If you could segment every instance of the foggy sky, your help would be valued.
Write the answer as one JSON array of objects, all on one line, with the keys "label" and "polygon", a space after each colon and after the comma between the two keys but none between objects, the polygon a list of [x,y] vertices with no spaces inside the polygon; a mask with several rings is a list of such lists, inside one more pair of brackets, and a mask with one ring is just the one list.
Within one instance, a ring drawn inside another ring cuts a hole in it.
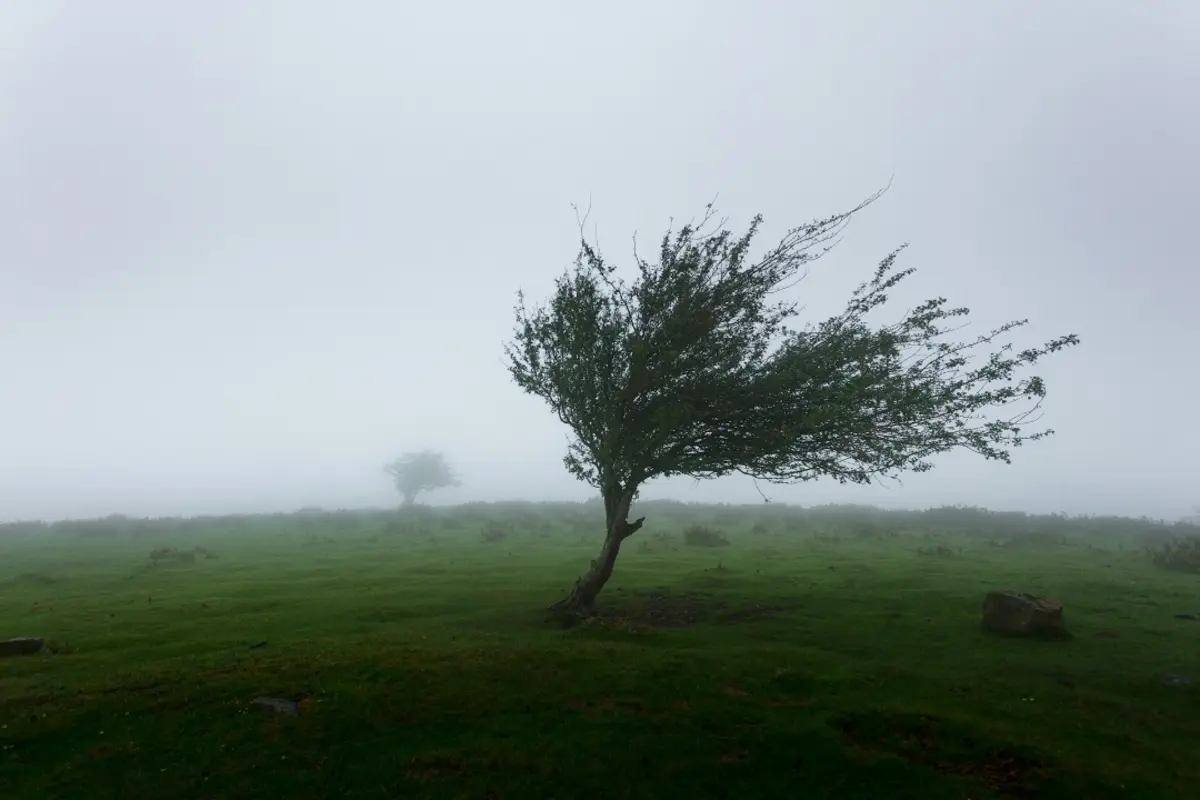
[{"label": "foggy sky", "polygon": [[[852,222],[841,245],[796,289],[813,321],[836,312],[888,251],[910,241],[900,266],[919,269],[893,301],[892,317],[929,295],[972,307],[972,333],[1027,316],[1018,347],[1074,331],[1084,341],[1040,368],[1049,385],[1044,420],[1058,435],[1015,451],[1012,467],[957,453],[938,459],[938,469],[887,487],[840,487],[832,481],[763,489],[776,501],[869,502],[898,508],[961,503],[1011,509],[1180,516],[1198,502],[1196,413],[1200,391],[1200,287],[1194,241],[1200,181],[1200,2],[1172,2],[716,2],[484,3],[7,0],[0,9],[0,519],[236,512],[394,504],[396,497],[380,465],[407,449],[440,448],[462,472],[464,486],[427,496],[428,501],[585,498],[592,492],[562,469],[567,434],[545,406],[510,383],[502,353],[518,288],[540,301],[577,252],[574,203],[587,206],[605,254],[628,265],[633,231],[650,247],[671,220],[693,217],[712,197],[738,230],[761,211],[764,249],[792,226],[849,208],[896,177],[890,192]],[[653,483],[643,494],[696,501],[757,501],[749,479]]]}]

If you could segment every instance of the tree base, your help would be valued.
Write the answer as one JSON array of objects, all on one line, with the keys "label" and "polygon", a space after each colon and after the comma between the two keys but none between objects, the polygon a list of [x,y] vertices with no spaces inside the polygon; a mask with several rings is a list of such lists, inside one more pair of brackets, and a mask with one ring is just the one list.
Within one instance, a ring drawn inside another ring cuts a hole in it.
[{"label": "tree base", "polygon": [[596,598],[611,576],[616,559],[619,553],[622,541],[642,527],[645,517],[639,518],[630,524],[625,518],[633,492],[626,492],[621,501],[621,506],[615,514],[608,514],[610,525],[598,558],[592,561],[586,573],[579,577],[566,597],[549,607],[552,616],[566,624],[572,624],[594,617],[594,606]]},{"label": "tree base", "polygon": [[594,602],[589,601],[585,595],[590,586],[581,578],[567,595],[547,608],[548,614],[556,619],[569,618],[578,620],[594,616]]},{"label": "tree base", "polygon": [[557,603],[547,608],[545,622],[565,628],[572,628],[585,623],[595,616],[594,611],[575,608],[564,607]]}]

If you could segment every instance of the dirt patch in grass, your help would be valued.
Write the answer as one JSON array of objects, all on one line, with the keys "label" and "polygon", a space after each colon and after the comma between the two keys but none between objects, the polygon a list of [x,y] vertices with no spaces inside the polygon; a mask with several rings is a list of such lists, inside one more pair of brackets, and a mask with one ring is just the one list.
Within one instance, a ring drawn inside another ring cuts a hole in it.
[{"label": "dirt patch in grass", "polygon": [[652,589],[632,593],[632,600],[628,600],[617,607],[601,610],[598,615],[603,622],[624,623],[656,628],[672,628],[685,627],[699,623],[727,609],[727,603],[708,592],[686,592],[674,593],[665,589]]},{"label": "dirt patch in grass", "polygon": [[1003,797],[1037,797],[1050,771],[1044,760],[1027,749],[985,742],[970,731],[949,721],[930,716],[879,711],[843,715],[830,720],[830,724],[850,746],[863,751],[889,753],[908,761],[948,773],[984,782]]},{"label": "dirt patch in grass", "polygon": [[651,628],[675,628],[691,626],[711,619],[729,623],[751,622],[770,618],[782,613],[803,607],[801,603],[792,599],[736,604],[705,591],[684,591],[676,592],[661,588],[633,592],[624,596],[624,601],[610,608],[601,608],[598,613],[598,621],[615,624],[627,624]]}]

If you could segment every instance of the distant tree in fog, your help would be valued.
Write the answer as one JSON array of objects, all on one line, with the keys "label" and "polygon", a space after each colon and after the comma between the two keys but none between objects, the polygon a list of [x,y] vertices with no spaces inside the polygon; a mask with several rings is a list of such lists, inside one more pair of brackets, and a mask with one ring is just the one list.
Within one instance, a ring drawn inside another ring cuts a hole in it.
[{"label": "distant tree in fog", "polygon": [[[912,269],[896,271],[896,249],[852,295],[844,311],[818,324],[790,328],[799,305],[780,296],[802,278],[805,265],[825,253],[852,215],[877,198],[878,194],[851,211],[794,228],[755,262],[748,251],[762,219],[756,216],[745,235],[735,236],[715,219],[711,205],[699,223],[663,235],[656,264],[633,254],[637,270],[629,284],[584,236],[574,267],[559,278],[548,304],[530,309],[519,291],[514,338],[505,348],[512,378],[522,390],[542,398],[573,434],[564,463],[571,473],[599,489],[605,507],[606,533],[599,556],[555,609],[586,613],[610,576],[622,542],[641,528],[645,519],[627,520],[631,505],[645,481],[674,475],[707,478],[737,473],[778,483],[826,478],[855,484],[931,468],[931,456],[960,448],[1007,463],[1010,449],[1053,432],[1025,430],[1047,389],[1040,376],[1014,377],[1046,355],[1078,343],[1075,334],[1056,338],[1036,348],[1018,351],[998,339],[1026,322],[1019,320],[962,341],[950,339],[969,309],[946,307],[944,297],[921,302],[889,325],[869,320]],[[981,347],[991,351],[976,364],[973,350]],[[1006,407],[1024,400],[1025,408],[1014,412]]]},{"label": "distant tree in fog", "polygon": [[461,485],[460,480],[448,464],[443,454],[435,451],[427,450],[422,452],[407,453],[384,466],[384,471],[392,477],[397,491],[401,494],[403,507],[412,506],[420,492]]}]

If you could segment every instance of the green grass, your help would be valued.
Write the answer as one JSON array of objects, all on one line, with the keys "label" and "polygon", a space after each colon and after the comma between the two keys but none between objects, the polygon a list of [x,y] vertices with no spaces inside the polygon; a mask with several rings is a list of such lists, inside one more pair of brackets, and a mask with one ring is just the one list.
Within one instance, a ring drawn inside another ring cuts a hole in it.
[{"label": "green grass", "polygon": [[[906,518],[904,534],[888,538],[889,518],[777,521],[752,534],[752,512],[712,512],[731,545],[687,548],[678,535],[688,520],[650,510],[646,529],[628,542],[602,600],[611,618],[566,629],[546,622],[543,608],[561,595],[599,549],[600,532],[580,535],[580,521],[555,512],[484,511],[511,520],[517,533],[484,543],[478,509],[437,514],[396,535],[379,520],[261,518],[94,538],[51,532],[0,537],[0,636],[45,636],[54,652],[0,660],[0,798],[156,798],[818,798],[1190,798],[1200,783],[1200,684],[1168,685],[1163,672],[1200,677],[1200,624],[1174,615],[1200,612],[1200,576],[1156,570],[1126,537],[1087,538],[1069,529],[1066,544],[1010,535],[994,543],[970,530],[922,529]],[[1061,598],[1074,639],[1063,643],[988,637],[977,628],[983,594],[993,588],[1031,591]],[[676,628],[637,624],[649,589],[665,589],[702,621]],[[158,547],[209,548],[219,558],[152,566],[147,555]],[[297,716],[258,711],[249,702],[259,694],[301,700]]]}]

